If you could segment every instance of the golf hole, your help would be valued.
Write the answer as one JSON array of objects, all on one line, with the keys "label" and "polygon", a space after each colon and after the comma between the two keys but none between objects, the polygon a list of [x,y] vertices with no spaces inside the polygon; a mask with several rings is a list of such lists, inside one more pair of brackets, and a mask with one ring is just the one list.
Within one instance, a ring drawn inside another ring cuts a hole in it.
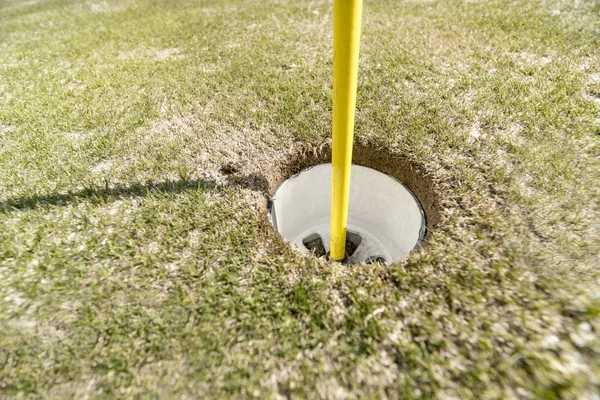
[{"label": "golf hole", "polygon": [[[347,263],[350,265],[362,263],[378,262],[387,264],[404,259],[424,239],[426,223],[424,211],[418,199],[402,182],[383,172],[362,165],[352,165],[346,247]],[[331,164],[319,164],[307,168],[294,175],[281,184],[275,192],[269,204],[269,219],[274,228],[289,242],[305,253],[317,256],[325,256],[329,250],[331,193]]]}]

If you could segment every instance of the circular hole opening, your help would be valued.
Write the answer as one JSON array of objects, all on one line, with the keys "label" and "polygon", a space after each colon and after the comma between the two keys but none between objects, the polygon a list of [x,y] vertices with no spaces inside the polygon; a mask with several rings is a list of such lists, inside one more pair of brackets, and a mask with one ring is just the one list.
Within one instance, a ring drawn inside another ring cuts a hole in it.
[{"label": "circular hole opening", "polygon": [[[404,259],[415,247],[422,245],[436,225],[439,215],[437,206],[439,202],[434,181],[421,165],[410,162],[405,158],[388,150],[355,143],[353,157],[351,193],[346,248],[349,264],[377,262],[387,264]],[[302,149],[269,174],[269,218],[272,225],[283,238],[297,247],[304,253],[322,257],[329,251],[329,225],[331,186],[330,148],[326,146],[318,149]]]},{"label": "circular hole opening", "polygon": [[[425,218],[423,210],[415,195],[398,180],[384,173],[368,167],[357,165],[351,165],[351,179],[345,254],[348,265],[374,261],[385,262],[404,259],[419,243],[423,238],[425,230]],[[331,164],[319,164],[305,169],[286,180],[276,191],[271,200],[269,214],[272,225],[287,241],[295,245],[302,251],[319,257],[329,253],[331,189]]]}]

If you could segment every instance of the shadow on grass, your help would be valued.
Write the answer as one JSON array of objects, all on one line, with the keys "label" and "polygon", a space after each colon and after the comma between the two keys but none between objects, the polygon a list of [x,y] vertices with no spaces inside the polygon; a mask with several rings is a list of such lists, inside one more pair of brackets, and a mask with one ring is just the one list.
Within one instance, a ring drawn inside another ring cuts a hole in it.
[{"label": "shadow on grass", "polygon": [[225,183],[219,183],[213,180],[201,179],[189,180],[185,179],[160,182],[148,182],[144,184],[122,185],[114,187],[95,187],[85,188],[79,191],[74,191],[63,193],[30,196],[19,198],[8,199],[0,202],[0,211],[5,213],[15,210],[22,210],[33,209],[46,206],[63,206],[84,201],[98,204],[119,199],[146,196],[159,193],[179,193],[197,189],[210,190],[223,190],[229,188],[237,188],[265,192],[268,185],[267,181],[261,174],[251,174],[242,176],[228,176]]}]

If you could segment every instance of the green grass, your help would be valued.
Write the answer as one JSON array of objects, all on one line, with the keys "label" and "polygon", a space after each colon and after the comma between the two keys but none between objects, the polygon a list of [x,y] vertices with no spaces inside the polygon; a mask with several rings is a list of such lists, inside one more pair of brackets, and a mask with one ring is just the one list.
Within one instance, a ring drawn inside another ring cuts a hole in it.
[{"label": "green grass", "polygon": [[[203,398],[207,397],[310,398],[592,398],[600,393],[600,186],[600,4],[595,1],[412,1],[374,0],[365,2],[357,111],[356,140],[386,149],[422,167],[436,183],[441,220],[426,246],[393,266],[370,265],[351,268],[299,255],[271,230],[264,214],[265,194],[248,180],[263,180],[298,147],[318,147],[330,137],[332,6],[324,1],[0,0],[0,398]],[[222,165],[236,165],[233,176],[223,174]]]}]

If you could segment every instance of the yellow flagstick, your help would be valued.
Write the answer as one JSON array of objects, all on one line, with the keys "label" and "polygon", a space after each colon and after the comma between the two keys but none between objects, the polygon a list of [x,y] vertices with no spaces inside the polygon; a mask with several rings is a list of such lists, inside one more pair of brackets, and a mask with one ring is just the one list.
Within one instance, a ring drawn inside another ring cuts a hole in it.
[{"label": "yellow flagstick", "polygon": [[332,178],[332,184],[330,234],[330,255],[332,259],[340,261],[344,259],[349,201],[350,177],[352,158],[357,82],[361,22],[362,10],[362,0],[334,0],[334,21],[333,80],[333,107]]}]

